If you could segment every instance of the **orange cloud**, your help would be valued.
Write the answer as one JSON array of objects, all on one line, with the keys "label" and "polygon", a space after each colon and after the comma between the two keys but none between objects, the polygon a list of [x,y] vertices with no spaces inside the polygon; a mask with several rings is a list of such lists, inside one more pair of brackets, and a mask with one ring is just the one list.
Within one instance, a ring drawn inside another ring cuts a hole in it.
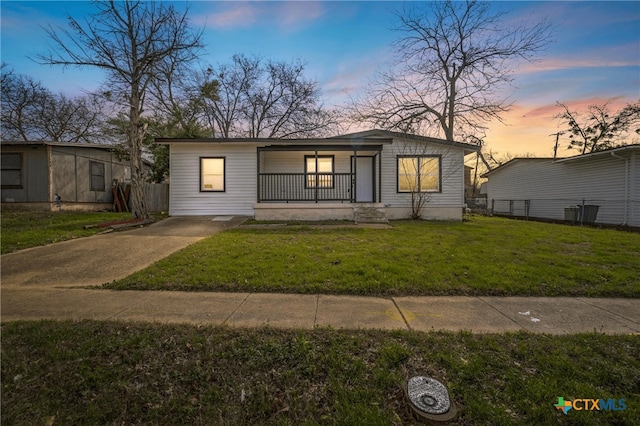
[{"label": "orange cloud", "polygon": [[517,74],[526,74],[540,72],[562,70],[566,70],[578,68],[603,68],[626,67],[640,66],[640,59],[637,54],[639,46],[637,40],[626,44],[614,46],[607,46],[603,48],[591,48],[581,50],[579,54],[575,53],[565,53],[561,57],[555,56],[540,59],[525,63],[517,69]]},{"label": "orange cloud", "polygon": [[[506,124],[494,122],[488,124],[486,141],[489,149],[496,151],[502,154],[509,153],[517,156],[531,153],[541,157],[547,157],[552,156],[555,143],[555,133],[565,130],[567,126],[555,117],[563,110],[554,103],[539,106],[519,104],[513,106],[511,110],[502,116]],[[603,98],[592,98],[576,99],[565,103],[571,111],[586,112],[590,105],[602,105],[609,101],[609,107],[612,112],[618,111],[630,102],[628,98],[619,97],[610,100]],[[562,157],[578,154],[575,150],[568,150],[569,141],[562,135],[559,140],[558,156]]]}]

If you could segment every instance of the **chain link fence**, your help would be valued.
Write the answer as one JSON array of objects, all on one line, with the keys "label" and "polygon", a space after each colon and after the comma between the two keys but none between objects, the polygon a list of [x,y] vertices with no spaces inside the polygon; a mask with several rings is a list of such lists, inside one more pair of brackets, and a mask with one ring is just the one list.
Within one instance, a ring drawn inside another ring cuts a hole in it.
[{"label": "chain link fence", "polygon": [[542,219],[579,224],[594,224],[623,225],[640,227],[640,201],[636,200],[571,199],[491,199],[488,205],[489,214],[507,216]]}]

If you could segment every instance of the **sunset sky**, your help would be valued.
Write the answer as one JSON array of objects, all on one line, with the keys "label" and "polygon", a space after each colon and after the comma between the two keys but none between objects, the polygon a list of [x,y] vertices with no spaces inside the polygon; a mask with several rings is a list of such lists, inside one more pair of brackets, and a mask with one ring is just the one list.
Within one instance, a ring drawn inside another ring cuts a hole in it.
[{"label": "sunset sky", "polygon": [[[628,102],[640,100],[640,1],[598,2],[512,2],[491,2],[492,9],[509,12],[506,19],[513,21],[549,19],[555,27],[554,41],[538,57],[536,62],[519,64],[513,87],[508,87],[505,93],[513,102],[513,109],[503,116],[507,124],[491,123],[485,140],[491,150],[504,154],[522,155],[529,152],[540,156],[551,156],[555,139],[550,135],[561,129],[553,116],[561,111],[554,104],[559,100],[578,110],[613,98],[612,109],[617,110]],[[205,65],[227,62],[235,52],[280,60],[299,59],[307,63],[307,77],[317,80],[326,105],[343,105],[350,96],[359,96],[377,70],[384,70],[394,58],[390,43],[399,36],[394,12],[402,6],[401,2],[335,1],[257,2],[215,2],[193,1],[190,5],[190,16],[194,27],[204,29],[203,41],[206,45],[202,60]],[[49,2],[1,0],[1,60],[18,73],[30,75],[53,91],[73,95],[98,88],[104,76],[96,70],[42,66],[28,59],[47,52],[49,42],[42,26],[65,26],[68,14],[80,20],[94,9],[87,1]],[[575,151],[560,150],[560,155],[575,155]],[[561,148],[569,144],[561,138]],[[187,3],[175,2],[180,9]]]}]

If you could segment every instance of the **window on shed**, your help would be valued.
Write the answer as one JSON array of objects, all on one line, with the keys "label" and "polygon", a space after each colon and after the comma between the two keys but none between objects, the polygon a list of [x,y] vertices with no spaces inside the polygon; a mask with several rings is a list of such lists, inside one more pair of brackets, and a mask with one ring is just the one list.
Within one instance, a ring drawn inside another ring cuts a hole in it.
[{"label": "window on shed", "polygon": [[333,188],[334,156],[305,156],[306,187],[309,188]]},{"label": "window on shed", "polygon": [[225,158],[204,158],[200,158],[200,191],[205,192],[225,192]]},{"label": "window on shed", "polygon": [[4,188],[22,188],[22,153],[1,153],[1,177],[0,175],[1,185]]},{"label": "window on shed", "polygon": [[90,161],[90,191],[105,191],[105,164],[101,162]]},{"label": "window on shed", "polygon": [[398,192],[439,192],[441,179],[440,172],[440,157],[432,156],[407,156],[403,157],[398,157]]}]

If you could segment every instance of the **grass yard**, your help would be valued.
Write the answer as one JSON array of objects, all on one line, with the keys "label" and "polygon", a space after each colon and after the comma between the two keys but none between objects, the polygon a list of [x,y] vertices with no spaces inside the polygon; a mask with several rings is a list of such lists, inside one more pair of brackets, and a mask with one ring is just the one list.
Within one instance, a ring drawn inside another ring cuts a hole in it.
[{"label": "grass yard", "polygon": [[1,254],[8,253],[27,248],[93,235],[104,230],[104,228],[83,229],[84,225],[96,224],[105,222],[123,220],[132,218],[130,213],[88,212],[46,212],[15,210],[1,210]]},{"label": "grass yard", "polygon": [[245,227],[220,233],[193,245],[123,280],[106,285],[107,289],[120,289],[277,292],[351,294],[390,296],[397,295],[503,295],[640,297],[640,234],[615,230],[521,221],[499,218],[473,217],[470,221],[455,223],[416,221],[394,221],[392,229],[345,228],[341,229],[304,226],[276,226],[260,229]]},{"label": "grass yard", "polygon": [[[601,425],[640,425],[640,339],[636,336],[611,336],[595,334],[556,336],[522,333],[498,335],[473,335],[468,333],[347,331],[324,329],[294,331],[86,321],[78,322],[31,321],[2,324],[1,424],[154,424],[285,425],[340,424],[397,425],[417,424],[405,404],[402,386],[413,375],[430,375],[446,385],[460,410],[456,425],[562,424]],[[559,396],[568,399],[624,399],[625,411],[570,411],[565,415],[554,408]]]}]

